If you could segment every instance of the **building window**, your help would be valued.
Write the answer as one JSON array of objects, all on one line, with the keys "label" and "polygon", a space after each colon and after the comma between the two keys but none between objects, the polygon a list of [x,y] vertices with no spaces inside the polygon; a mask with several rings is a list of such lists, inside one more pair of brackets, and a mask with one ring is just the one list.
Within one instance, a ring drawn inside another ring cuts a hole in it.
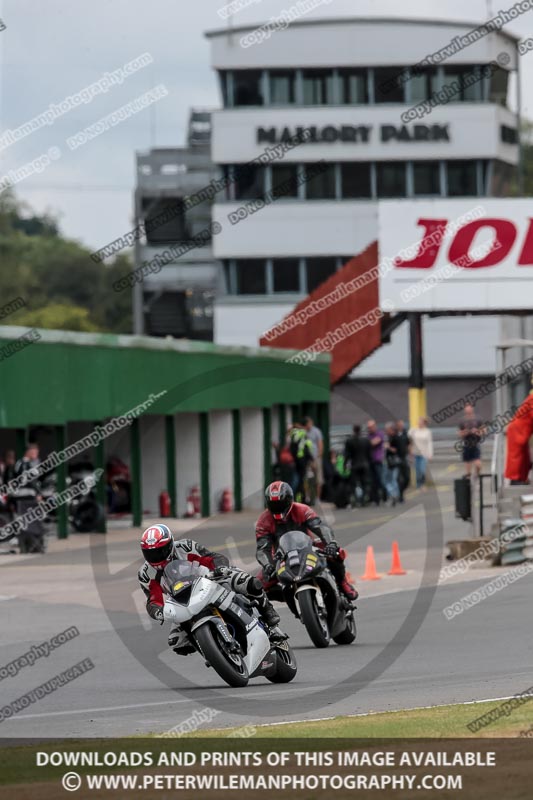
[{"label": "building window", "polygon": [[333,70],[303,70],[303,101],[304,105],[321,105],[334,103],[334,79]]},{"label": "building window", "polygon": [[320,258],[306,258],[307,291],[310,293],[336,272],[336,257],[324,257]]},{"label": "building window", "polygon": [[367,70],[363,69],[339,69],[341,99],[340,102],[344,104],[368,104],[368,95]]},{"label": "building window", "polygon": [[477,187],[477,163],[474,159],[467,161],[449,161],[447,165],[447,173],[448,196],[474,196],[478,194]]},{"label": "building window", "polygon": [[259,70],[239,70],[233,72],[234,90],[234,106],[259,106],[264,104],[262,85],[262,72]]},{"label": "building window", "polygon": [[369,163],[361,162],[346,162],[341,164],[341,197],[354,199],[359,198],[371,198],[371,169]]},{"label": "building window", "polygon": [[[320,172],[305,182],[306,194],[306,199],[335,199],[336,195],[335,164],[327,164],[326,169]],[[306,173],[309,166],[305,165]]]},{"label": "building window", "polygon": [[266,262],[262,259],[243,259],[236,261],[236,273],[237,285],[236,289],[238,294],[266,294]]},{"label": "building window", "polygon": [[244,164],[234,166],[234,191],[236,200],[249,199],[258,199],[263,198],[264,194],[265,168],[261,166]]},{"label": "building window", "polygon": [[223,260],[222,285],[222,294],[232,294],[233,290],[231,274],[231,263],[227,260]]},{"label": "building window", "polygon": [[273,259],[273,289],[274,293],[296,293],[300,292],[299,266],[299,259],[295,258],[289,258],[285,259]]},{"label": "building window", "polygon": [[405,103],[405,94],[403,72],[402,68],[398,67],[383,67],[374,69],[374,95],[375,103]]},{"label": "building window", "polygon": [[499,161],[494,161],[492,165],[492,181],[489,187],[491,195],[497,197],[504,197],[512,195],[516,193],[516,186],[517,170],[515,166]]},{"label": "building window", "polygon": [[415,162],[413,165],[413,187],[414,195],[421,195],[425,196],[432,195],[440,195],[440,166],[439,162]]},{"label": "building window", "polygon": [[281,105],[294,104],[295,100],[295,71],[279,71],[275,70],[270,72],[269,76],[270,84],[270,103],[274,105]]},{"label": "building window", "polygon": [[377,191],[378,197],[384,198],[399,197],[406,197],[406,162],[384,162],[377,165]]},{"label": "building window", "polygon": [[223,107],[227,107],[230,105],[229,96],[229,88],[228,75],[227,71],[219,71],[218,74],[221,92],[223,103]]},{"label": "building window", "polygon": [[448,196],[474,196],[478,194],[477,177],[477,162],[474,160],[466,161],[451,161],[447,162],[447,176]]},{"label": "building window", "polygon": [[475,102],[481,100],[481,88],[480,73],[478,67],[474,66],[467,67],[463,66],[446,66],[444,69],[444,86],[449,88],[451,102]]},{"label": "building window", "polygon": [[285,197],[294,198],[298,197],[298,185],[297,181],[298,173],[298,169],[297,165],[289,164],[272,166],[272,194],[276,199]]},{"label": "building window", "polygon": [[[166,198],[143,198],[142,203],[142,209],[144,218],[147,244],[154,245],[170,242],[179,242],[191,240],[193,232],[191,225],[191,215],[187,215],[184,201],[182,197],[170,197]],[[168,215],[168,220],[162,223],[160,218]]]},{"label": "building window", "polygon": [[507,102],[508,81],[509,75],[507,71],[498,67],[492,71],[491,75],[488,79],[488,96],[489,102],[498,104],[505,107]]},{"label": "building window", "polygon": [[410,96],[410,103],[415,104],[428,100],[439,89],[437,71],[435,68],[417,68],[416,66],[411,68],[411,75],[409,80]]}]

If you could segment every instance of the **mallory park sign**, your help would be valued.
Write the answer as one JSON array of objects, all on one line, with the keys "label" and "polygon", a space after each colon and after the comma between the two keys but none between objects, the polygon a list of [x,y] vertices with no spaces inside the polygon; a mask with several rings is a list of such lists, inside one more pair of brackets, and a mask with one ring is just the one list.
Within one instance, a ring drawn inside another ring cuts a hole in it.
[{"label": "mallory park sign", "polygon": [[447,124],[440,124],[426,125],[422,124],[410,125],[399,125],[383,124],[379,126],[367,125],[354,126],[350,125],[339,126],[329,125],[321,127],[313,126],[292,128],[288,127],[279,128],[275,127],[257,127],[256,132],[257,144],[276,144],[293,140],[296,137],[302,137],[306,144],[317,143],[368,143],[378,135],[381,142],[385,143],[390,141],[401,142],[450,142],[450,136]]}]

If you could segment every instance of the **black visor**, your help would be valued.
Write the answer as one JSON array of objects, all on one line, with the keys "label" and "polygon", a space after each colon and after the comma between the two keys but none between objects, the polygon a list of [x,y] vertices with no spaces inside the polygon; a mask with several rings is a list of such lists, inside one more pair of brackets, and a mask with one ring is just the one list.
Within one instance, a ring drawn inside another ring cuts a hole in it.
[{"label": "black visor", "polygon": [[268,508],[272,514],[286,514],[292,502],[288,499],[283,499],[281,500],[269,500],[267,503]]},{"label": "black visor", "polygon": [[151,549],[143,549],[143,554],[147,562],[151,564],[156,564],[167,560],[170,555],[172,548],[172,543],[170,540],[168,543],[160,547]]}]

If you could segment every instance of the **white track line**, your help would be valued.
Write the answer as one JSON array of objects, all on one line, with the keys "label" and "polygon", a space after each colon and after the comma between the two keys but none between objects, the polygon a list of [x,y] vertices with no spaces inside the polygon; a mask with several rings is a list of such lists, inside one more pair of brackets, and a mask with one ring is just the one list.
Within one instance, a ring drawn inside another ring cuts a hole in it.
[{"label": "white track line", "polygon": [[[171,700],[146,703],[85,709],[45,712],[33,714],[17,715],[12,717],[5,721],[11,722],[22,721],[30,719],[93,713],[135,709],[189,703],[193,704],[197,701],[194,699],[185,698],[178,700]],[[252,697],[261,697],[274,694],[279,694],[279,691],[272,690],[272,691],[247,692],[245,696],[241,695],[227,693],[221,696],[221,699],[229,698],[240,699],[244,699]],[[316,690],[323,689],[323,686],[318,685],[311,687],[303,687],[291,689],[291,693],[302,692],[308,692]]]},{"label": "white track line", "polygon": [[337,715],[320,718],[294,720],[266,723],[253,723],[255,727],[267,727],[314,722],[327,721],[340,718],[355,718],[371,716],[379,714],[393,714],[411,711],[426,710],[442,708],[449,706],[455,706],[476,705],[481,703],[494,702],[498,702],[515,698],[516,694],[510,696],[452,703],[399,709],[391,709],[384,711],[371,711],[358,714],[341,715]]}]

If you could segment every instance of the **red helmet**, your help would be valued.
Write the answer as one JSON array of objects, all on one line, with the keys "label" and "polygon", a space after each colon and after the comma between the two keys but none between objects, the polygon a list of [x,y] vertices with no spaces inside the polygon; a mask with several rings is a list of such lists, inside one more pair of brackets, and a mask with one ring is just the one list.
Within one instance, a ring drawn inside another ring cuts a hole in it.
[{"label": "red helmet", "polygon": [[286,519],[292,507],[294,500],[294,496],[293,491],[289,484],[285,482],[278,481],[270,484],[266,489],[265,494],[266,506],[273,516],[276,521],[282,521]]},{"label": "red helmet", "polygon": [[172,553],[174,545],[173,537],[169,528],[163,524],[156,524],[146,529],[142,535],[141,542],[141,550],[146,561],[153,566],[159,566],[168,562]]}]

